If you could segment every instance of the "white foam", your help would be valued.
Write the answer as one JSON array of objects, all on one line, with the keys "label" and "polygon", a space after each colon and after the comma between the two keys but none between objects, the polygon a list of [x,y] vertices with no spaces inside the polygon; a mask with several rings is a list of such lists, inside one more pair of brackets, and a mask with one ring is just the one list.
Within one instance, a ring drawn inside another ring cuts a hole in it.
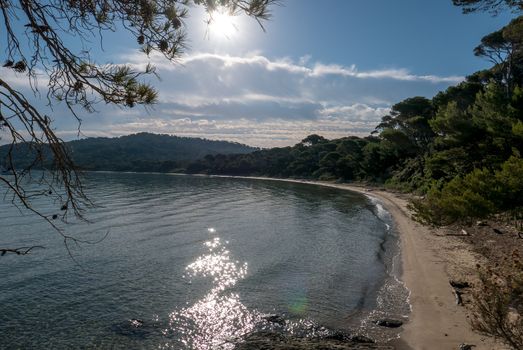
[{"label": "white foam", "polygon": [[[365,195],[375,207],[376,209],[376,214],[381,220],[385,220],[390,218],[390,214],[383,206],[380,200],[377,199],[377,198],[367,194],[365,194]],[[387,224],[388,228],[390,227]]]}]

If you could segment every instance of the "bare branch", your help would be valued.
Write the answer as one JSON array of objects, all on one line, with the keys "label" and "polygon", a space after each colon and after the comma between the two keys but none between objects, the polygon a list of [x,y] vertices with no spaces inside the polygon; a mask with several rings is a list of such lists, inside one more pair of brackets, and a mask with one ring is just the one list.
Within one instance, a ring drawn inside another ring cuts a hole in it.
[{"label": "bare branch", "polygon": [[[192,6],[203,6],[209,14],[218,9],[224,9],[233,14],[245,13],[258,21],[270,18],[269,7],[277,0],[45,0],[0,0],[0,41],[5,42],[3,57],[0,51],[0,61],[3,67],[28,78],[28,85],[39,98],[37,79],[44,80],[47,91],[44,95],[50,108],[59,103],[63,103],[77,121],[79,135],[83,112],[92,113],[97,103],[103,103],[126,107],[154,105],[158,97],[156,90],[145,80],[147,76],[156,75],[154,67],[148,64],[142,71],[126,65],[100,64],[91,57],[89,49],[96,40],[103,48],[103,35],[109,31],[125,30],[136,39],[137,45],[147,56],[156,51],[175,63],[186,48],[186,29],[183,21]],[[0,76],[0,137],[7,139],[9,147],[3,147],[0,156],[0,184],[6,191],[4,198],[10,199],[13,205],[25,208],[41,217],[63,236],[65,244],[71,240],[77,243],[90,243],[66,235],[55,223],[56,218],[66,222],[69,214],[84,220],[83,210],[92,205],[84,192],[80,172],[76,168],[65,144],[55,133],[50,116],[42,114],[20,91],[16,90],[8,79]],[[57,212],[45,215],[33,206],[33,198],[46,197],[58,204]],[[32,160],[21,164],[19,154]],[[71,46],[72,38],[79,46]]]},{"label": "bare branch", "polygon": [[22,247],[10,249],[8,248],[0,248],[0,256],[4,256],[8,253],[12,253],[18,255],[25,255],[29,254],[32,250],[37,248],[44,249],[46,249],[42,246],[31,246],[29,247]]}]

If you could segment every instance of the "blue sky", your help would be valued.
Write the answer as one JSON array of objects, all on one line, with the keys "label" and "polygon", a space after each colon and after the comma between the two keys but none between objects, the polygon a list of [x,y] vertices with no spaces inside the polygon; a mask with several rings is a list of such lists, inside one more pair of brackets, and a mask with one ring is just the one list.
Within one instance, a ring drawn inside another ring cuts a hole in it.
[{"label": "blue sky", "polygon": [[[99,105],[97,113],[82,113],[82,131],[84,136],[115,136],[143,131],[229,140],[263,147],[292,145],[311,133],[318,133],[330,138],[352,135],[367,136],[393,103],[412,96],[431,97],[439,91],[459,82],[464,76],[489,66],[487,62],[473,55],[472,50],[483,36],[505,25],[510,19],[510,13],[494,17],[487,14],[464,14],[448,0],[283,0],[283,5],[272,8],[273,19],[265,23],[266,33],[252,19],[241,16],[235,19],[235,29],[226,37],[216,28],[206,26],[203,10],[193,8],[186,22],[190,48],[178,63],[170,63],[158,56],[146,57],[138,52],[136,42],[122,30],[104,37],[104,51],[94,44],[91,52],[99,62],[130,63],[140,68],[149,60],[157,66],[162,81],[152,80],[160,92],[160,102],[148,111],[142,108],[124,109]],[[67,140],[77,138],[77,123],[58,105],[51,113],[57,133]],[[10,74],[13,82],[24,87],[24,77]],[[35,98],[36,103],[44,108],[44,103]]]}]

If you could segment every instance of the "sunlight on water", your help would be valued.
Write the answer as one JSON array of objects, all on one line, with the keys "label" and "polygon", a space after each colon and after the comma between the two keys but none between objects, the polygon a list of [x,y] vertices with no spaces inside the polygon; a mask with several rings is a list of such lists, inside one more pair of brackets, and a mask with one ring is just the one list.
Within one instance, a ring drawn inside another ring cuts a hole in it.
[{"label": "sunlight on water", "polygon": [[242,265],[237,261],[231,261],[230,257],[230,253],[221,243],[220,238],[217,237],[212,240],[205,242],[204,245],[209,248],[209,254],[206,254],[199,257],[192,263],[187,266],[186,270],[190,277],[202,276],[203,277],[212,277],[214,286],[210,293],[217,293],[235,285],[237,281],[244,278],[247,272],[247,262]]},{"label": "sunlight on water", "polygon": [[[95,241],[100,239],[100,233],[111,232],[107,239],[94,246],[74,247],[72,253],[89,271],[83,271],[71,261],[59,236],[50,227],[46,232],[40,218],[23,216],[8,203],[0,204],[0,230],[11,246],[23,246],[33,242],[47,247],[23,258],[7,255],[2,258],[0,288],[0,329],[2,349],[73,349],[90,348],[206,350],[229,350],[248,333],[273,331],[304,337],[329,335],[330,330],[357,327],[370,311],[377,310],[368,317],[370,326],[376,317],[402,318],[404,310],[389,312],[398,300],[405,300],[398,282],[385,270],[398,249],[391,218],[380,204],[353,193],[308,185],[219,178],[181,177],[153,174],[125,174],[91,173],[85,182],[97,207],[89,211],[89,223],[72,223],[66,232],[83,239]],[[43,208],[53,213],[55,205]]]},{"label": "sunlight on water", "polygon": [[[204,246],[208,249],[206,254],[200,256],[186,267],[186,278],[190,279],[200,277],[212,279],[212,287],[206,295],[191,306],[172,312],[169,317],[169,330],[165,330],[165,334],[172,332],[179,334],[180,340],[185,346],[195,349],[229,349],[234,347],[232,341],[253,330],[257,322],[261,321],[261,316],[257,313],[249,310],[242,303],[238,294],[226,291],[247,275],[247,264],[231,260],[230,253],[221,242],[220,237],[216,237],[211,240],[205,242]],[[215,232],[215,229],[208,229],[209,232]],[[163,348],[170,348],[169,344]]]}]

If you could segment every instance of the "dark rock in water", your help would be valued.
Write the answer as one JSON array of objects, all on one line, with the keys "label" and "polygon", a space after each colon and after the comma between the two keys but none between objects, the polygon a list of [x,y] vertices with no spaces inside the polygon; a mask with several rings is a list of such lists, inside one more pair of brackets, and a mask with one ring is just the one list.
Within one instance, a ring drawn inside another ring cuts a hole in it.
[{"label": "dark rock in water", "polygon": [[349,342],[361,344],[374,344],[375,342],[374,340],[365,336],[361,335],[352,335],[346,332],[339,330],[335,330],[337,331],[334,331],[330,334],[324,337],[322,337],[322,339],[329,340],[334,340],[342,342]]},{"label": "dark rock in water", "polygon": [[488,226],[488,223],[485,221],[477,221],[476,225],[479,226]]},{"label": "dark rock in water", "polygon": [[244,339],[247,340],[258,340],[262,339],[268,341],[274,341],[281,342],[286,340],[287,338],[285,335],[279,332],[269,331],[260,331],[252,333],[251,333]]},{"label": "dark rock in water", "polygon": [[137,328],[143,326],[143,321],[139,319],[133,319],[129,320],[129,321],[132,327],[133,326]]},{"label": "dark rock in water", "polygon": [[350,341],[357,343],[364,344],[372,344],[376,342],[372,339],[362,335],[355,335],[350,337]]},{"label": "dark rock in water", "polygon": [[337,330],[330,333],[330,334],[322,338],[324,339],[331,340],[345,341],[349,341],[351,340],[351,336],[349,333],[339,330]]},{"label": "dark rock in water", "polygon": [[278,315],[274,314],[276,315],[270,315],[263,317],[266,321],[272,323],[277,324],[283,326],[285,325],[285,320],[282,316]]},{"label": "dark rock in water", "polygon": [[463,343],[461,344],[460,344],[458,349],[461,350],[472,350],[473,347],[475,347],[475,345],[467,344]]},{"label": "dark rock in water", "polygon": [[[392,346],[384,344],[378,344],[367,341],[371,339],[365,337],[359,336],[361,341],[351,340],[347,340],[329,339],[321,337],[315,338],[299,337],[272,331],[261,331],[248,334],[241,342],[235,344],[234,349],[237,350],[333,350],[372,349],[393,350]],[[339,332],[338,336],[342,338],[347,333]]]},{"label": "dark rock in water", "polygon": [[111,329],[114,333],[132,338],[143,339],[147,338],[151,334],[150,330],[146,329],[142,320],[136,319],[131,319],[121,323],[116,323],[111,326]]},{"label": "dark rock in water", "polygon": [[466,281],[460,281],[450,280],[449,282],[452,287],[460,289],[469,288],[470,286],[470,284]]},{"label": "dark rock in water", "polygon": [[381,319],[383,320],[379,320],[375,321],[375,324],[379,326],[390,328],[397,328],[403,325],[403,322],[399,320],[389,319]]}]

